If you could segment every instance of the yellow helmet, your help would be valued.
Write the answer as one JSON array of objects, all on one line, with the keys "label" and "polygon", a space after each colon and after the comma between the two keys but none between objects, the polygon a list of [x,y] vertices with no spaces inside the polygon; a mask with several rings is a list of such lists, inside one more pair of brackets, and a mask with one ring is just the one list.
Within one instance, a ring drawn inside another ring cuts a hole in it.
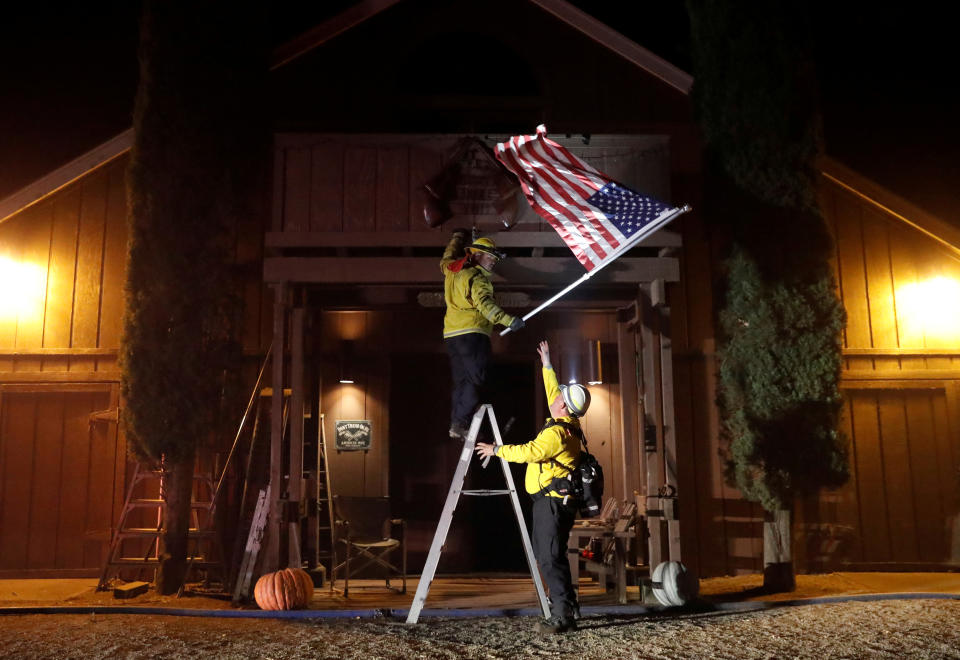
[{"label": "yellow helmet", "polygon": [[491,238],[485,237],[481,237],[476,240],[465,248],[467,254],[482,253],[492,254],[497,259],[503,259],[506,255],[502,252],[497,250],[494,242]]}]

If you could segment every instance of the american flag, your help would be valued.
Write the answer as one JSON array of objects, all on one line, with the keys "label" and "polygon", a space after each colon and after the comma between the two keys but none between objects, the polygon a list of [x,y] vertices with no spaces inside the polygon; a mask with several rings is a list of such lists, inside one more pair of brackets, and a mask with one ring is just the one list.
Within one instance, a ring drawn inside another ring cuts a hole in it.
[{"label": "american flag", "polygon": [[614,259],[628,247],[677,214],[678,210],[619,184],[570,153],[566,148],[547,138],[545,125],[539,125],[535,136],[513,136],[508,142],[497,144],[495,152],[499,161],[519,178],[523,191],[532,208],[550,223],[586,269],[590,271]]}]

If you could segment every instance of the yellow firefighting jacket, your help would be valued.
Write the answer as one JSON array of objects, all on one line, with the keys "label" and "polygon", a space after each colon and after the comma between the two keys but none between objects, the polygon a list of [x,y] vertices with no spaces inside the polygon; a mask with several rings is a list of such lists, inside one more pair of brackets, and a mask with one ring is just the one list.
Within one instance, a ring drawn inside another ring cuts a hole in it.
[{"label": "yellow firefighting jacket", "polygon": [[444,276],[444,292],[446,307],[443,332],[444,338],[470,333],[491,334],[494,324],[509,326],[515,319],[496,304],[492,285],[489,279],[490,272],[477,265],[461,262],[458,258],[462,254],[463,242],[458,234],[448,243],[439,266]]},{"label": "yellow firefighting jacket", "polygon": [[[562,466],[576,467],[581,451],[579,438],[561,426],[557,425],[542,429],[533,441],[520,445],[505,445],[497,448],[496,455],[510,462],[528,463],[525,478],[525,488],[528,493],[537,493],[552,482],[554,478],[563,478],[569,474],[569,470]],[[548,403],[560,395],[557,377],[552,367],[543,367],[542,372]],[[580,427],[579,419],[574,417],[561,417],[556,420]],[[549,496],[562,497],[558,492],[548,491]]]}]

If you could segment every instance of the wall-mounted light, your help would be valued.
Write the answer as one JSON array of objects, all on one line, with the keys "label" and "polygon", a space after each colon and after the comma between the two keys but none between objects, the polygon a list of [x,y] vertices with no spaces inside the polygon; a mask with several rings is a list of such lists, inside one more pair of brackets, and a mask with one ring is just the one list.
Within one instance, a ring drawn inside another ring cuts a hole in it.
[{"label": "wall-mounted light", "polygon": [[339,358],[339,382],[342,384],[351,384],[355,382],[355,365],[353,341],[346,340],[341,342]]},{"label": "wall-mounted light", "polygon": [[587,380],[587,385],[599,385],[603,383],[603,372],[602,363],[601,344],[599,340],[590,339],[585,341],[584,363],[584,374]]},{"label": "wall-mounted light", "polygon": [[0,320],[11,320],[42,315],[46,290],[46,273],[45,269],[34,264],[21,262],[4,256],[0,256]]},{"label": "wall-mounted light", "polygon": [[899,314],[906,321],[914,325],[927,339],[955,339],[960,336],[960,308],[956,303],[960,298],[960,281],[951,277],[943,276],[937,276],[899,287],[896,292],[896,302]]}]

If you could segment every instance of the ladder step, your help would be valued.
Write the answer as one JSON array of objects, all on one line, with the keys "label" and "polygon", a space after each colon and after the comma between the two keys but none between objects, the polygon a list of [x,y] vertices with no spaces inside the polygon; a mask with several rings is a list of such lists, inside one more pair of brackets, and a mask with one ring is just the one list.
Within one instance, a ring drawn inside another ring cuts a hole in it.
[{"label": "ladder step", "polygon": [[[165,505],[165,501],[162,499],[148,498],[142,498],[138,499],[133,499],[128,502],[128,507],[141,507],[160,506]],[[191,502],[191,508],[208,508],[211,506],[211,502],[201,501]]]},{"label": "ladder step", "polygon": [[461,494],[465,495],[478,496],[510,495],[513,491],[509,489],[472,489],[470,490],[462,490]]},{"label": "ladder step", "polygon": [[[111,560],[108,564],[110,566],[157,566],[161,562],[157,559],[145,559],[138,557],[132,558],[119,558]],[[219,567],[222,565],[219,562],[205,561],[202,557],[192,562],[192,567],[205,568]]]},{"label": "ladder step", "polygon": [[[162,536],[164,532],[160,529],[159,531],[154,528],[127,528],[119,531],[119,537],[124,538],[145,538]],[[213,537],[215,533],[213,530],[201,530],[194,528],[188,531],[188,538],[204,538]]]}]

